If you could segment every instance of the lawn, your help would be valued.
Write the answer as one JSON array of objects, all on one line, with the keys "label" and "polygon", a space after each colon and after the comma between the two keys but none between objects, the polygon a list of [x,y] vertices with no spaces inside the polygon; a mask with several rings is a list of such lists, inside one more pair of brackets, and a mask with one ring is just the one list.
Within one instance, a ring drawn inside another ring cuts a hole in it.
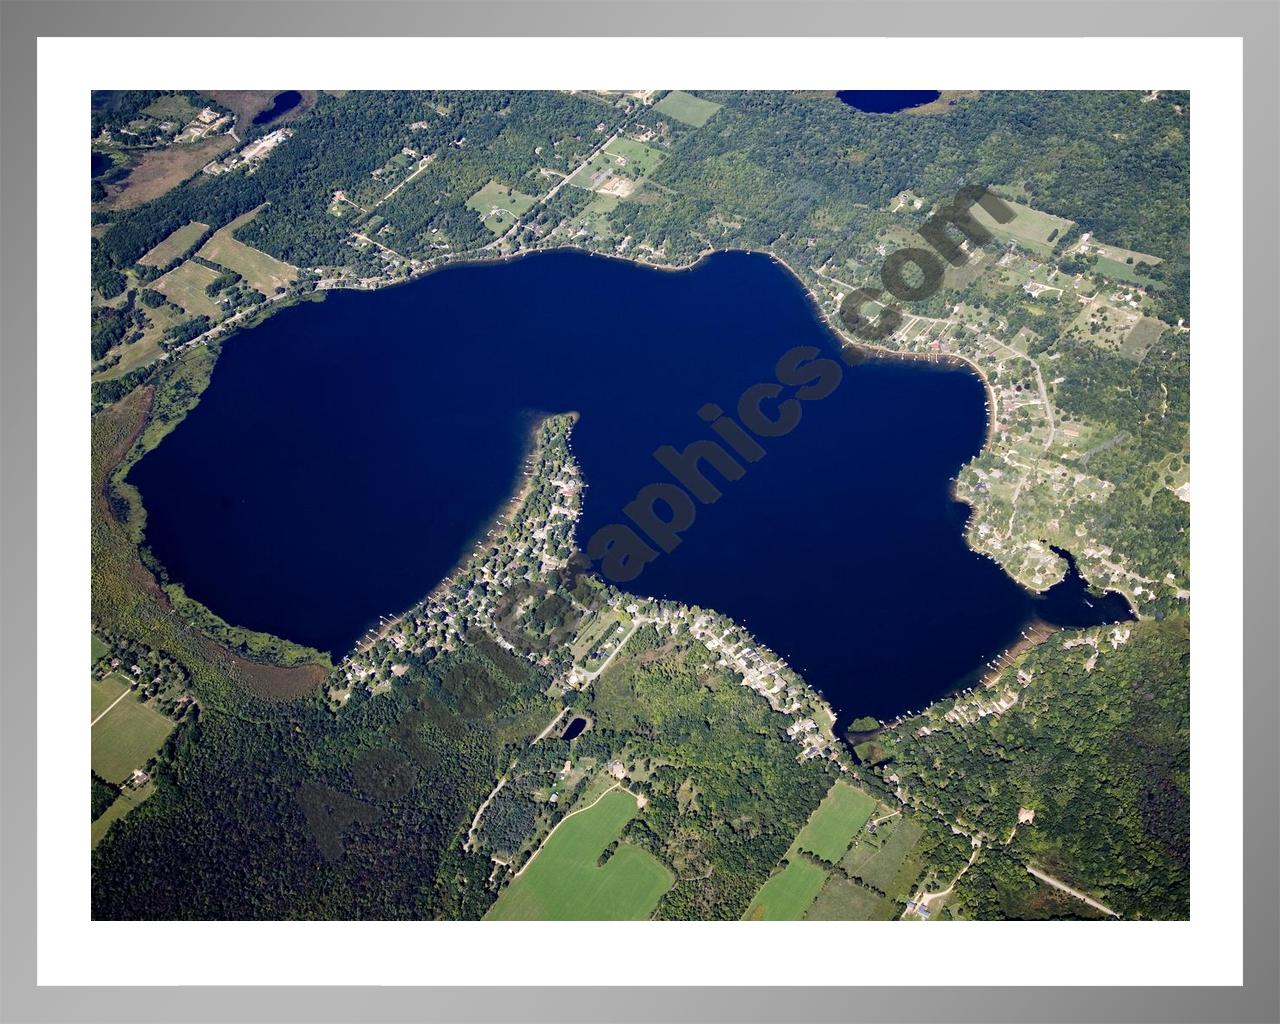
[{"label": "lawn", "polygon": [[826,862],[834,864],[840,860],[852,840],[865,825],[876,805],[873,798],[843,780],[837,780],[819,806],[814,811],[795,840],[795,847],[813,854]]},{"label": "lawn", "polygon": [[811,861],[801,856],[794,856],[783,870],[772,875],[757,892],[744,916],[743,920],[799,920],[822,889],[827,879],[827,872]]},{"label": "lawn", "polygon": [[105,679],[93,681],[91,706],[95,723],[91,728],[91,762],[93,770],[108,782],[119,783],[128,778],[134,769],[141,768],[160,747],[168,736],[174,724],[169,718],[129,694],[112,706],[113,702],[129,688],[119,675],[113,674]]},{"label": "lawn", "polygon": [[612,227],[607,215],[619,204],[620,200],[616,195],[598,195],[584,208],[574,221],[577,226],[589,228],[595,234],[605,234],[612,233]]},{"label": "lawn", "polygon": [[587,809],[564,818],[519,876],[502,893],[485,918],[496,920],[637,920],[647,918],[674,880],[672,872],[646,851],[621,842],[603,867],[596,865],[601,854],[618,836],[637,811],[636,799],[628,792],[612,791]]},{"label": "lawn", "polygon": [[95,634],[91,634],[91,664],[95,663],[110,651],[109,646]]},{"label": "lawn", "polygon": [[595,154],[589,162],[578,169],[569,179],[570,184],[588,191],[593,191],[602,185],[621,169],[617,163],[617,158],[609,155],[607,151],[602,151]]},{"label": "lawn", "polygon": [[208,225],[198,222],[190,222],[174,231],[139,259],[140,264],[156,267],[165,267],[178,258],[187,256],[208,229]]},{"label": "lawn", "polygon": [[664,160],[663,154],[658,150],[628,138],[620,137],[609,143],[604,152],[614,157],[612,166],[620,173],[638,180],[652,174]]},{"label": "lawn", "polygon": [[502,235],[537,202],[535,198],[516,191],[493,179],[468,199],[466,205],[479,214],[482,221],[496,235]]},{"label": "lawn", "polygon": [[215,321],[221,317],[221,309],[206,291],[206,287],[219,277],[218,273],[212,269],[188,260],[152,283],[151,288],[164,294],[166,298],[180,306],[191,315],[204,315]]},{"label": "lawn", "polygon": [[276,293],[277,289],[287,288],[298,276],[297,268],[237,240],[232,234],[254,217],[262,207],[258,208],[234,220],[216,232],[199,251],[199,256],[239,273],[255,290],[268,297]]},{"label": "lawn", "polygon": [[898,905],[865,886],[837,874],[832,876],[808,909],[805,918],[811,920],[891,920],[901,915]]},{"label": "lawn", "polygon": [[1029,250],[1044,256],[1051,255],[1055,243],[1075,222],[1055,216],[1007,199],[1002,199],[1014,211],[1015,217],[1003,225],[993,220],[982,206],[976,204],[971,208],[975,219],[998,239],[1011,240]]},{"label": "lawn", "polygon": [[681,90],[668,93],[653,109],[685,124],[695,127],[701,127],[720,109],[720,105],[694,96]]}]

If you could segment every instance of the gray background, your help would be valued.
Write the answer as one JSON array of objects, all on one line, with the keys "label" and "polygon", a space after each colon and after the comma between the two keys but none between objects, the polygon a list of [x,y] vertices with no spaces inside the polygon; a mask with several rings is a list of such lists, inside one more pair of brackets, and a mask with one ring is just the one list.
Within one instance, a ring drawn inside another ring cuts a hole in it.
[{"label": "gray background", "polygon": [[[896,1021],[1280,1021],[1280,937],[1277,703],[1278,454],[1277,399],[1280,392],[1276,335],[1278,124],[1280,8],[1273,2],[1047,2],[927,3],[718,2],[460,3],[269,0],[187,3],[116,2],[0,2],[0,332],[0,444],[3,514],[0,544],[0,649],[4,673],[0,723],[0,1015],[4,1020],[191,1021],[478,1020],[482,1021],[889,1020]],[[588,991],[559,988],[35,988],[35,791],[33,783],[35,716],[35,142],[36,38],[42,35],[397,36],[491,35],[498,24],[503,35],[978,36],[1229,36],[1245,38],[1245,595],[1244,988],[886,988],[861,984],[875,955],[851,956],[850,987],[748,989],[653,987]]]}]

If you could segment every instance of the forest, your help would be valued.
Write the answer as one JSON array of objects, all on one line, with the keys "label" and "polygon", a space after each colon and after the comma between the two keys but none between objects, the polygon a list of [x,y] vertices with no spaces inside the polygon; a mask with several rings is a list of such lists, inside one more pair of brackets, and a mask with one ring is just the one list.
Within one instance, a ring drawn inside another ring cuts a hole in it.
[{"label": "forest", "polygon": [[[1115,647],[1100,630],[1099,655],[1091,671],[1083,668],[1093,647],[1064,647],[1072,635],[1060,635],[1029,652],[1017,666],[1032,679],[1021,691],[1017,711],[989,717],[967,727],[947,722],[924,736],[897,732],[882,740],[889,758],[879,771],[897,775],[903,788],[940,810],[949,819],[966,823],[992,837],[980,861],[988,866],[965,876],[957,886],[957,902],[967,915],[980,918],[1016,916],[1014,909],[1031,894],[1024,865],[1030,862],[1092,894],[1126,917],[1186,919],[1190,909],[1189,619],[1181,616],[1135,623],[1127,642]],[[1020,807],[1035,811],[1033,824],[1017,825]],[[1012,843],[1002,843],[1018,825]]]}]

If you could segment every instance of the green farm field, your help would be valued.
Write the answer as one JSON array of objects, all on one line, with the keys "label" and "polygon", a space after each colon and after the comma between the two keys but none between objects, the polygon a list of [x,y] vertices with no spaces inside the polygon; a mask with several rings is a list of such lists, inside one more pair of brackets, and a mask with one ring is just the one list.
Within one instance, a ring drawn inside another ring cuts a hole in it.
[{"label": "green farm field", "polygon": [[875,807],[874,799],[843,780],[837,780],[819,806],[812,814],[795,840],[795,847],[810,853],[833,865],[840,860],[854,838],[870,817]]},{"label": "green farm field", "polygon": [[218,273],[212,269],[188,260],[152,283],[151,288],[159,292],[193,316],[204,315],[216,321],[221,315],[220,307],[206,292],[206,287],[219,277]]},{"label": "green farm field", "polygon": [[190,222],[174,231],[140,258],[138,262],[144,265],[156,267],[165,267],[174,260],[189,254],[199,240],[208,230],[208,225],[198,222]]},{"label": "green farm field", "polygon": [[694,96],[681,91],[672,91],[656,104],[654,109],[685,124],[695,127],[701,127],[720,109],[720,105]]},{"label": "green farm field", "polygon": [[772,875],[756,893],[744,916],[743,920],[800,920],[826,883],[828,872],[803,856],[794,856],[783,870]]},{"label": "green farm field", "polygon": [[672,873],[646,850],[621,842],[603,867],[596,865],[601,853],[615,840],[637,811],[636,799],[626,791],[607,792],[598,802],[563,819],[524,870],[502,893],[485,917],[494,920],[637,920],[647,918],[674,880]]},{"label": "green farm field", "polygon": [[92,681],[91,766],[107,782],[120,783],[130,776],[134,769],[141,768],[163,744],[175,724],[170,719],[128,694],[128,685],[119,675],[113,674],[104,679]]},{"label": "green farm field", "polygon": [[233,233],[256,215],[260,207],[232,221],[215,233],[200,250],[198,255],[238,273],[256,290],[265,296],[271,296],[279,289],[287,288],[298,276],[298,269],[236,239]]}]

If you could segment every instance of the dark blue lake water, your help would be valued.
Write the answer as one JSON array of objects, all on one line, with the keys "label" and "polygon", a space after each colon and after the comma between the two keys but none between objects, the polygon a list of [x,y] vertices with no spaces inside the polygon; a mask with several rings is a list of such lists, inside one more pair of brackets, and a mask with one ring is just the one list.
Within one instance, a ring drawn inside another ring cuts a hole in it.
[{"label": "dark blue lake water", "polygon": [[253,119],[252,124],[257,125],[266,124],[297,106],[301,101],[302,97],[301,93],[295,90],[286,90],[273,97],[273,101],[271,106],[259,112]]},{"label": "dark blue lake water", "polygon": [[866,113],[892,113],[907,109],[924,105],[938,99],[941,95],[940,91],[922,90],[892,91],[888,90],[855,91],[848,90],[836,92],[836,96],[844,103]]},{"label": "dark blue lake water", "polygon": [[[579,410],[573,445],[588,484],[578,535],[582,546],[646,485],[672,479],[651,453],[713,436],[697,412],[708,402],[732,411],[749,385],[775,380],[775,362],[791,347],[809,344],[835,357],[836,341],[793,276],[764,255],[718,253],[690,272],[672,273],[561,251],[504,263],[453,267],[400,287],[369,293],[343,292],[286,310],[227,342],[201,404],[132,474],[148,509],[147,540],[175,580],[225,619],[341,654],[379,617],[413,605],[449,572],[513,490],[534,414]],[[1077,575],[1038,600],[962,541],[967,508],[950,497],[951,478],[982,446],[985,434],[984,388],[975,374],[930,364],[875,360],[847,368],[831,396],[803,403],[801,423],[785,437],[760,439],[768,453],[735,482],[716,480],[724,497],[701,508],[674,553],[658,556],[627,589],[702,605],[732,615],[802,672],[848,718],[869,713],[885,719],[939,697],[1009,645],[1033,616],[1074,625],[1120,617],[1128,606],[1088,596]]]}]

